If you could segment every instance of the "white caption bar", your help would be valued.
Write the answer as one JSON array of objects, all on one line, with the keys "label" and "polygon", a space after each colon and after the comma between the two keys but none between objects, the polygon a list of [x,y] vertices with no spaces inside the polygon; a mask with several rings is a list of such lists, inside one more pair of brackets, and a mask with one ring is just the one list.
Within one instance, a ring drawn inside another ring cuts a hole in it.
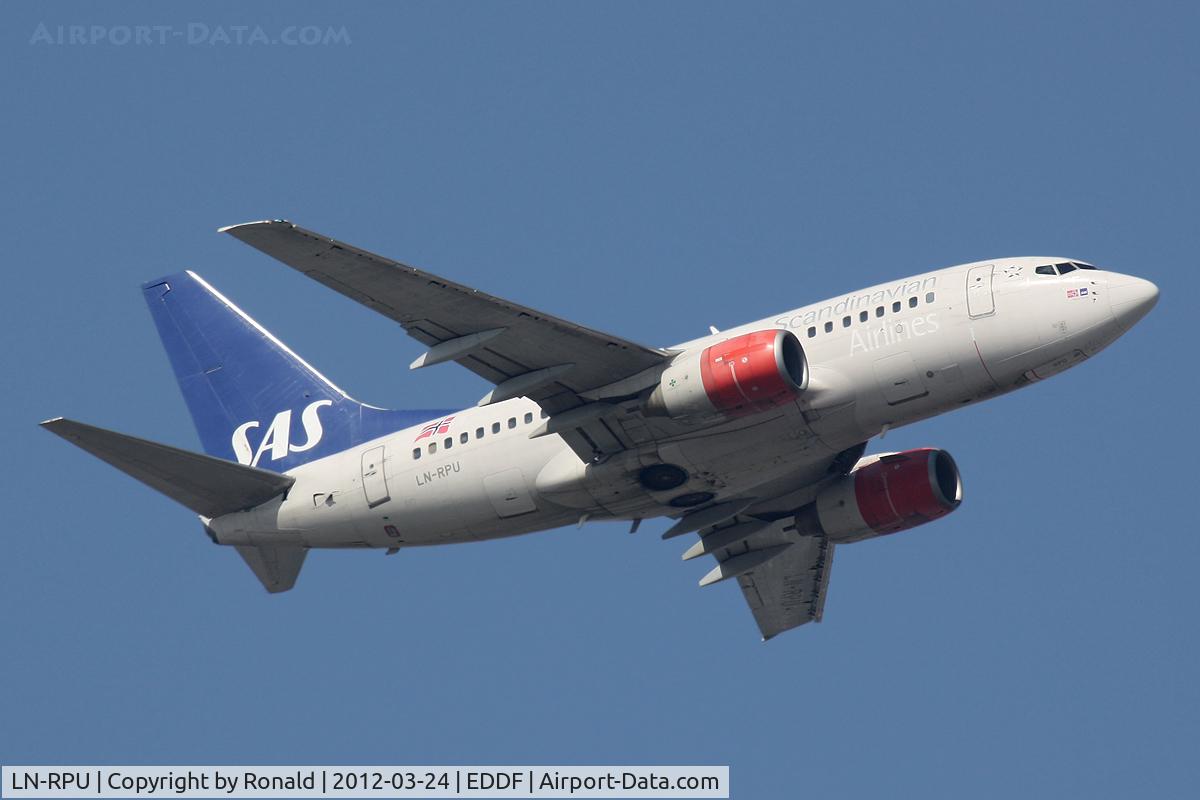
[{"label": "white caption bar", "polygon": [[7,798],[461,798],[729,798],[729,766],[324,766],[3,766],[0,796]]}]

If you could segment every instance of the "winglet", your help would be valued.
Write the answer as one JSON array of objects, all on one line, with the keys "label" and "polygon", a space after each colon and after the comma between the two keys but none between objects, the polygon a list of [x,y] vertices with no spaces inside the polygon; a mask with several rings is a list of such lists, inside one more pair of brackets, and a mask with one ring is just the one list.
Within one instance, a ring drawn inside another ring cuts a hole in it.
[{"label": "winglet", "polygon": [[279,219],[273,220],[265,220],[234,224],[218,228],[217,233],[233,233],[238,229],[262,227],[269,227],[279,225],[290,227],[295,227],[289,220]]}]

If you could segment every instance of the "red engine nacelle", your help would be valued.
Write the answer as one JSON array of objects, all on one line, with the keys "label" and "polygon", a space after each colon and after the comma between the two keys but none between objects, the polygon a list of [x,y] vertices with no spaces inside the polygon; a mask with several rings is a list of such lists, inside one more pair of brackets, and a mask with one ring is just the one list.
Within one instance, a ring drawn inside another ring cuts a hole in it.
[{"label": "red engine nacelle", "polygon": [[948,514],[960,505],[962,498],[962,483],[956,464],[946,450],[923,448],[882,456],[859,467],[821,491],[811,509],[821,530],[836,542],[851,542],[912,528]]},{"label": "red engine nacelle", "polygon": [[718,414],[732,417],[759,412],[793,401],[808,385],[808,365],[803,349],[795,334],[785,330],[763,330],[737,336],[700,350],[689,351],[680,356],[665,370],[645,406],[646,413],[677,417]]}]

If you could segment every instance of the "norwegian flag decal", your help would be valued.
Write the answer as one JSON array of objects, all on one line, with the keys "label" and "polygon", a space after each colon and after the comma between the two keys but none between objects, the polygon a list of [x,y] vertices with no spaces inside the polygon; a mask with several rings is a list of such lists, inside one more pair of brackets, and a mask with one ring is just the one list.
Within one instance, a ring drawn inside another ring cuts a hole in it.
[{"label": "norwegian flag decal", "polygon": [[1067,298],[1074,298],[1079,296],[1079,291],[1076,289],[1068,289],[1067,292]]},{"label": "norwegian flag decal", "polygon": [[425,426],[414,440],[414,442],[427,438],[436,434],[440,434],[448,432],[454,416],[450,416]]}]

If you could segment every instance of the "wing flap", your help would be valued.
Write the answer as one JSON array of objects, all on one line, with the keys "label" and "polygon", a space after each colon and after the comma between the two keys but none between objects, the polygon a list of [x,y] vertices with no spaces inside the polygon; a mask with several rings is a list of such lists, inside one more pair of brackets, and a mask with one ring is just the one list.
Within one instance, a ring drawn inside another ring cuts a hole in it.
[{"label": "wing flap", "polygon": [[825,537],[803,536],[789,548],[760,566],[738,578],[738,582],[764,639],[768,640],[782,632],[810,622],[821,622],[834,546]]},{"label": "wing flap", "polygon": [[[822,618],[834,546],[826,537],[802,534],[796,531],[792,517],[766,522],[744,515],[740,515],[720,525],[704,529],[702,539],[685,554],[685,558],[708,553],[713,555],[719,565],[700,582],[716,582],[724,572],[735,578],[765,641],[785,631]],[[754,564],[750,569],[744,569],[744,564]]]}]

